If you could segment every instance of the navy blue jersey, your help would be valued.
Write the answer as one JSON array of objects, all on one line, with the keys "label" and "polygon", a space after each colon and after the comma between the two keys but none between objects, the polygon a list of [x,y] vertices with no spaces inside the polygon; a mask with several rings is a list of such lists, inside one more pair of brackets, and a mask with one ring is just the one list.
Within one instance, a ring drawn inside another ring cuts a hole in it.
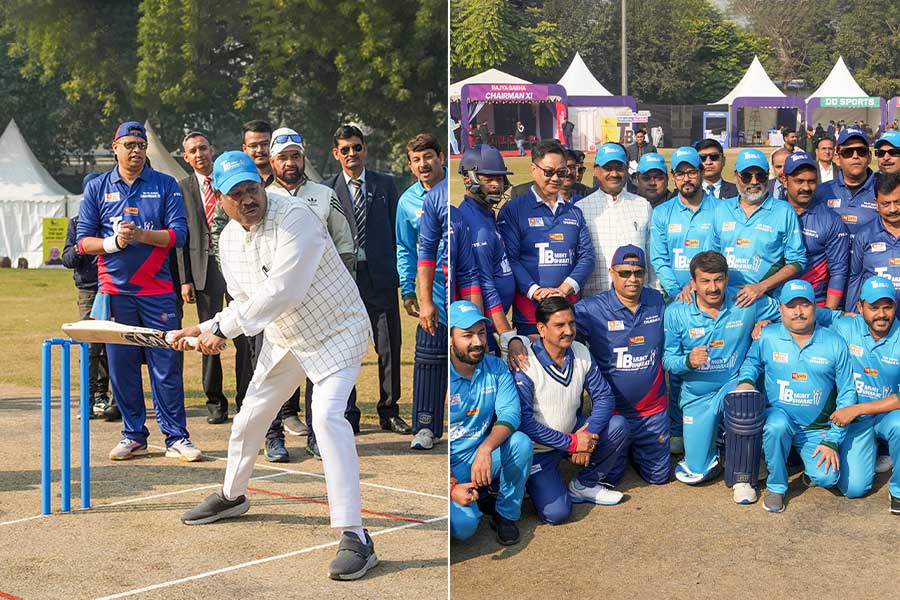
[{"label": "navy blue jersey", "polygon": [[497,229],[493,210],[481,205],[474,198],[466,197],[460,205],[459,210],[462,221],[468,228],[473,247],[474,256],[479,271],[485,316],[501,311],[505,314],[511,305],[515,288],[515,281],[502,239]]},{"label": "navy blue jersey", "polygon": [[891,280],[900,299],[900,238],[896,238],[885,229],[881,218],[877,217],[866,225],[858,230],[852,242],[850,277],[845,307],[850,311],[854,311],[857,304],[863,283],[872,276],[879,276]]},{"label": "navy blue jersey", "polygon": [[845,182],[843,172],[839,171],[834,179],[818,186],[816,193],[815,200],[824,202],[841,217],[851,235],[856,235],[857,231],[878,216],[875,199],[874,173],[867,169],[867,177],[863,185],[852,191]]},{"label": "navy blue jersey", "polygon": [[815,293],[815,299],[818,304],[823,304],[828,292],[843,299],[847,287],[850,261],[850,234],[842,219],[823,202],[815,200],[799,217],[803,241],[807,257],[807,265],[800,278],[810,282]]}]

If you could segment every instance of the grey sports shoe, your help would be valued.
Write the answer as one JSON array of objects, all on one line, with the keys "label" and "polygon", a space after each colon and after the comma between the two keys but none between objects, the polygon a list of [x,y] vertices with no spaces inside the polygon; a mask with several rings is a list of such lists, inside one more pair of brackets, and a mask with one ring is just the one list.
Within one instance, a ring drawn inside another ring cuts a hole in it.
[{"label": "grey sports shoe", "polygon": [[181,520],[188,525],[208,524],[222,519],[240,516],[248,510],[250,505],[249,500],[243,495],[233,500],[226,499],[221,489],[208,497],[196,507],[187,511],[181,516]]},{"label": "grey sports shoe", "polygon": [[767,490],[763,505],[766,511],[777,513],[783,512],[785,508],[784,501],[784,495]]},{"label": "grey sports shoe", "polygon": [[308,429],[305,423],[299,419],[296,415],[291,415],[282,420],[284,430],[289,434],[295,436],[308,436]]},{"label": "grey sports shoe", "polygon": [[336,557],[330,564],[328,574],[331,579],[338,580],[354,580],[363,577],[368,570],[378,564],[378,559],[374,550],[374,543],[365,529],[365,543],[359,540],[358,536],[351,532],[344,532],[342,536]]}]

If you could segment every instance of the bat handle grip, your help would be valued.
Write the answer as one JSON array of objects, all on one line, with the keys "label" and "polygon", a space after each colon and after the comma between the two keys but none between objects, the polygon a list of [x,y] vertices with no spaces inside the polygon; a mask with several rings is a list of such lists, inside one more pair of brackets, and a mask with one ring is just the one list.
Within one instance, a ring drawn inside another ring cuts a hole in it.
[{"label": "bat handle grip", "polygon": [[[198,338],[193,336],[188,336],[183,338],[182,338],[192,349],[196,349],[198,340]],[[166,342],[171,345],[173,342],[174,332],[171,331],[166,333],[165,338]]]}]

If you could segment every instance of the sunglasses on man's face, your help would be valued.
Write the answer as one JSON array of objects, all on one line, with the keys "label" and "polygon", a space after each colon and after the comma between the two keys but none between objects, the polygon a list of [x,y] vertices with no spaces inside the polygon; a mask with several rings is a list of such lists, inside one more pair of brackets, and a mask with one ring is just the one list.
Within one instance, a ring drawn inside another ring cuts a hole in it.
[{"label": "sunglasses on man's face", "polygon": [[848,159],[854,156],[865,158],[869,155],[869,148],[866,146],[856,146],[852,147],[841,148],[838,153],[843,158]]},{"label": "sunglasses on man's face", "polygon": [[132,150],[136,148],[143,150],[147,149],[147,142],[137,141],[122,142],[123,147],[128,150]]},{"label": "sunglasses on man's face", "polygon": [[297,134],[283,134],[274,137],[272,141],[275,143],[281,144],[290,141],[300,144],[304,143],[301,135]]},{"label": "sunglasses on man's face", "polygon": [[700,154],[701,162],[705,162],[708,160],[715,162],[719,161],[721,157],[721,153],[713,152],[714,153]]},{"label": "sunglasses on man's face", "polygon": [[554,177],[554,175],[560,178],[566,178],[569,172],[567,168],[555,169],[557,170],[545,168],[533,163],[533,166],[543,173],[546,178],[550,179]]},{"label": "sunglasses on man's face", "polygon": [[755,180],[757,182],[762,183],[766,183],[768,180],[768,176],[765,172],[759,171],[751,171],[747,172],[743,172],[739,173],[739,177],[744,184],[748,184]]},{"label": "sunglasses on man's face", "polygon": [[344,146],[339,149],[340,154],[344,156],[348,155],[351,149],[357,153],[361,152],[363,148],[363,144],[359,143],[350,145]]},{"label": "sunglasses on man's face", "polygon": [[892,157],[900,157],[900,148],[892,148],[888,149],[875,149],[875,156],[878,158],[882,158],[886,155]]},{"label": "sunglasses on man's face", "polygon": [[644,269],[636,269],[632,270],[624,269],[614,269],[614,272],[620,277],[627,280],[632,277],[635,277],[639,279],[643,278],[644,274]]}]

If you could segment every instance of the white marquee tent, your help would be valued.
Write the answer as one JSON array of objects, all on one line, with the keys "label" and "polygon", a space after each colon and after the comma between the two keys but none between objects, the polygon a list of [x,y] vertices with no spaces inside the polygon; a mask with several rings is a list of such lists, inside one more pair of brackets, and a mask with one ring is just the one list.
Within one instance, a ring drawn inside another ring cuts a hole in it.
[{"label": "white marquee tent", "polygon": [[[877,99],[877,106],[870,106],[876,101],[867,94],[856,81],[843,60],[840,56],[829,74],[819,87],[807,98],[806,121],[814,127],[816,123],[823,122],[823,127],[827,127],[828,120],[832,119],[836,121],[843,119],[849,123],[861,118],[873,127],[873,131],[886,118],[883,99]],[[842,106],[824,106],[822,101],[827,98],[841,102]]]},{"label": "white marquee tent", "polygon": [[19,258],[26,258],[30,267],[39,267],[42,262],[43,218],[57,218],[75,214],[79,198],[75,198],[50,176],[34,155],[15,122],[11,120],[0,138],[0,256],[8,256],[15,265]]}]

